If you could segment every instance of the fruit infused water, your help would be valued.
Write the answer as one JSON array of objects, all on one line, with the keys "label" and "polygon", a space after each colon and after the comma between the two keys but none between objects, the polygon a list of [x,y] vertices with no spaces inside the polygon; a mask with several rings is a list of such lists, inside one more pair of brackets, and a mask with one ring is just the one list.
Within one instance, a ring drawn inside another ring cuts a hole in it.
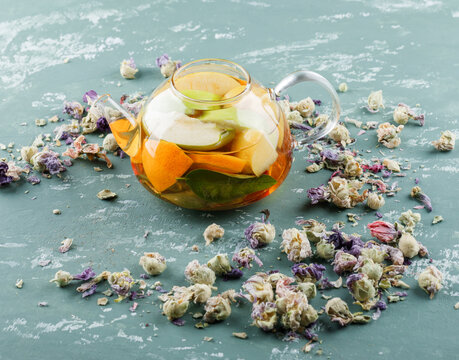
[{"label": "fruit infused water", "polygon": [[202,210],[222,210],[246,205],[269,195],[282,183],[289,171],[292,159],[290,133],[283,114],[269,91],[235,69],[231,71],[226,67],[221,69],[214,64],[211,69],[204,65],[196,65],[180,71],[154,91],[136,119],[137,129],[128,122],[118,120],[110,124],[115,137],[120,145],[130,141],[126,135],[130,132],[136,133],[136,140],[131,141],[131,147],[139,149],[130,153],[133,169],[140,182],[155,195],[178,206]]}]

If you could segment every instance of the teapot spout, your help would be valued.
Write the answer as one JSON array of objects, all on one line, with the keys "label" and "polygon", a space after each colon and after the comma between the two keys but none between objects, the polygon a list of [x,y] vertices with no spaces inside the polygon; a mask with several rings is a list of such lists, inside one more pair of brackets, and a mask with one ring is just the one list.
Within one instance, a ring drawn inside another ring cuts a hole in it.
[{"label": "teapot spout", "polygon": [[110,95],[106,94],[101,96],[94,102],[93,106],[98,106],[106,119],[115,138],[120,148],[131,157],[131,161],[138,153],[141,146],[141,127],[136,119],[136,117],[115,101],[114,101]]}]

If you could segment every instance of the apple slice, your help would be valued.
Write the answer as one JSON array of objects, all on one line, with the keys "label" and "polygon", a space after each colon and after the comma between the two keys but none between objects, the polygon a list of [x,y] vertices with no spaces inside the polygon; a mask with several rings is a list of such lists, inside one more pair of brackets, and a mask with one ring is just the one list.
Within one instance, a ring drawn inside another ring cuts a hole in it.
[{"label": "apple slice", "polygon": [[[179,91],[184,95],[188,97],[196,100],[211,101],[217,101],[221,99],[220,96],[210,92],[201,90],[193,90],[187,89],[189,90],[185,90]],[[209,110],[220,109],[220,105],[209,105],[205,103],[194,102],[186,100],[183,100],[184,105],[189,109],[204,110]]]},{"label": "apple slice", "polygon": [[278,155],[273,145],[266,135],[258,130],[254,129],[246,129],[236,135],[231,146],[231,150],[236,152],[234,156],[247,161],[247,164],[242,171],[247,174],[254,174],[258,176],[262,175],[276,160]]},{"label": "apple slice", "polygon": [[240,86],[239,82],[230,76],[222,73],[214,72],[196,72],[184,76],[180,78],[175,81],[175,87],[181,92],[188,90],[199,90],[209,92],[217,95],[220,97],[222,96],[233,88]]}]

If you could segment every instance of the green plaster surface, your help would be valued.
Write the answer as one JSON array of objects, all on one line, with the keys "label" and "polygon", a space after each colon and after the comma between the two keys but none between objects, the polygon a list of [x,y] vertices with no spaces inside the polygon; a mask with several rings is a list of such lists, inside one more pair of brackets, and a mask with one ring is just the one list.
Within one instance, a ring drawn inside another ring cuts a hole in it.
[{"label": "green plaster surface", "polygon": [[[91,264],[96,272],[130,270],[136,278],[142,272],[137,260],[146,251],[158,251],[168,259],[168,269],[158,278],[166,289],[186,283],[182,272],[188,262],[196,258],[203,262],[219,252],[231,253],[244,243],[243,230],[267,207],[279,235],[283,229],[294,227],[298,218],[316,218],[330,225],[337,221],[347,221],[346,212],[331,206],[310,206],[305,189],[322,184],[331,174],[326,170],[313,175],[305,173],[307,151],[295,150],[295,161],[287,180],[273,195],[251,206],[234,211],[207,213],[183,210],[154,198],[135,180],[128,160],[113,157],[114,169],[79,159],[61,178],[44,179],[36,187],[22,181],[0,189],[0,268],[2,288],[0,299],[0,359],[115,359],[124,358],[169,359],[289,359],[320,358],[314,351],[323,349],[323,359],[457,359],[459,312],[452,308],[459,301],[458,152],[437,153],[429,143],[448,128],[459,135],[458,117],[459,39],[459,3],[451,0],[287,1],[149,1],[123,2],[101,1],[2,1],[0,15],[0,143],[15,142],[13,154],[23,145],[29,145],[38,133],[51,133],[55,124],[37,128],[33,120],[61,114],[63,100],[79,100],[88,89],[119,95],[139,91],[148,94],[163,80],[155,65],[155,58],[165,52],[184,62],[212,56],[237,61],[266,86],[272,86],[288,73],[300,69],[317,70],[336,86],[345,80],[350,90],[340,95],[344,116],[364,121],[391,121],[392,110],[400,102],[420,106],[427,118],[424,128],[410,122],[403,131],[401,148],[384,153],[412,166],[405,178],[396,178],[402,190],[396,197],[387,199],[382,211],[385,220],[394,221],[400,213],[418,204],[408,196],[415,177],[433,201],[434,212],[420,211],[423,219],[415,235],[429,250],[434,264],[445,273],[444,288],[432,301],[416,286],[416,275],[430,260],[416,258],[405,277],[412,287],[406,300],[389,306],[379,319],[363,326],[354,325],[341,330],[322,315],[316,328],[323,342],[307,355],[300,351],[306,341],[285,342],[277,334],[266,334],[251,325],[249,303],[233,308],[233,315],[226,321],[199,331],[193,326],[196,321],[187,314],[185,327],[172,326],[161,313],[156,295],[140,300],[136,313],[129,312],[129,303],[114,304],[113,297],[105,308],[95,305],[100,292],[85,300],[71,287],[61,289],[48,282],[59,268],[75,274]],[[263,270],[279,269],[288,275],[291,263],[279,251],[279,236],[270,246],[258,252],[265,265]],[[382,156],[377,149],[374,129],[358,137],[355,147],[367,158]],[[383,89],[386,108],[374,116],[361,109],[370,91]],[[224,238],[205,248],[201,232],[213,221],[227,229]],[[369,239],[365,224],[376,219],[373,212],[362,206],[350,211],[362,217],[357,227],[346,226],[346,233],[359,232]],[[140,69],[136,80],[126,81],[119,76],[119,62],[132,55]],[[326,99],[316,87],[303,86],[290,93],[296,99],[306,95]],[[113,202],[100,201],[95,194],[106,187],[119,194]],[[64,255],[56,250],[66,236],[75,239],[72,249]],[[351,303],[351,298],[346,289],[326,291],[325,295],[337,295]],[[240,286],[241,282],[217,282],[219,291]],[[233,338],[233,331],[247,331],[247,340]],[[434,215],[442,215],[446,221],[431,226]],[[326,303],[319,296],[311,302],[318,309]],[[22,290],[14,287],[17,278],[25,280]],[[38,265],[39,260],[52,260],[46,268]],[[191,245],[199,244],[200,253],[192,253]],[[49,307],[37,307],[39,301],[48,301]],[[102,166],[104,172],[94,172],[92,166]],[[360,130],[349,124],[353,137]],[[0,149],[0,157],[10,157],[6,151]],[[53,215],[52,209],[61,209],[62,215]],[[102,142],[96,135],[88,137],[93,141]],[[210,343],[202,340],[206,336],[214,337]],[[245,279],[258,269],[244,273]],[[329,269],[328,277],[337,278]]]}]

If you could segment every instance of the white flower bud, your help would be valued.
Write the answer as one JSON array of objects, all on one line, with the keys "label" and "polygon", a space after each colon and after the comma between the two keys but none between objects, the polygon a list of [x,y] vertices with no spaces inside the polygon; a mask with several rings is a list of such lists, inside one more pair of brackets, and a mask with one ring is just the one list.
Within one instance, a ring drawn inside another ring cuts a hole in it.
[{"label": "white flower bud", "polygon": [[223,237],[224,233],[224,229],[219,225],[213,223],[206,228],[203,234],[204,238],[206,242],[206,245],[208,245],[214,241],[215,239],[219,239]]},{"label": "white flower bud", "polygon": [[202,284],[213,285],[216,279],[214,271],[205,265],[200,265],[198,260],[192,260],[187,266],[185,270],[185,276],[187,280],[193,284]]},{"label": "white flower bud", "polygon": [[385,203],[385,202],[384,198],[380,195],[374,192],[372,192],[368,194],[367,203],[366,203],[368,207],[374,210],[377,210],[382,207]]},{"label": "white flower bud", "polygon": [[309,97],[298,102],[293,110],[297,110],[301,115],[303,117],[308,117],[312,115],[315,109],[315,105],[313,100]]},{"label": "white flower bud", "polygon": [[103,149],[109,152],[113,152],[117,150],[119,146],[117,143],[115,138],[113,134],[109,133],[111,134],[106,135],[103,141]]},{"label": "white flower bud", "polygon": [[287,116],[286,117],[287,120],[290,125],[294,123],[300,124],[304,122],[304,119],[301,115],[299,111],[295,110],[290,112],[289,112]]},{"label": "white flower bud", "polygon": [[71,281],[73,278],[70,273],[65,271],[60,270],[58,271],[57,271],[53,279],[50,280],[50,282],[55,282],[58,287],[64,287],[68,285]]},{"label": "white flower bud", "polygon": [[394,110],[393,117],[394,121],[399,124],[401,125],[405,125],[408,121],[410,118],[410,116],[407,107],[403,106],[399,106]]},{"label": "white flower bud", "polygon": [[299,229],[292,228],[284,230],[282,236],[283,240],[281,246],[282,251],[286,253],[289,260],[295,262],[299,262],[311,256],[312,252],[309,241],[305,233],[298,230]]},{"label": "white flower bud", "polygon": [[369,96],[367,101],[368,103],[368,109],[373,112],[375,112],[379,111],[379,108],[384,108],[382,92],[382,90],[380,90],[375,92],[371,92]]},{"label": "white flower bud", "polygon": [[403,233],[399,240],[398,245],[398,247],[402,252],[405,258],[406,257],[411,258],[415,256],[419,253],[420,247],[419,243],[416,240],[411,234],[407,233]]},{"label": "white flower bud", "polygon": [[383,165],[389,170],[395,172],[399,172],[401,171],[399,163],[397,161],[389,159],[384,159],[383,161]]},{"label": "white flower bud", "polygon": [[138,71],[132,58],[128,60],[123,60],[120,67],[120,73],[124,79],[134,79],[135,75]]},{"label": "white flower bud", "polygon": [[218,254],[208,261],[207,266],[214,271],[216,275],[221,276],[231,271],[231,267],[227,254]]},{"label": "white flower bud", "polygon": [[340,83],[338,87],[338,89],[340,92],[344,92],[343,93],[348,91],[348,86],[347,84],[343,82],[344,83]]},{"label": "white flower bud", "polygon": [[426,293],[430,294],[430,299],[434,298],[435,293],[439,291],[442,287],[443,274],[434,266],[432,265],[426,268],[418,277],[418,284]]},{"label": "white flower bud", "polygon": [[158,275],[162,273],[167,267],[165,258],[158,253],[154,252],[150,252],[152,253],[145,253],[143,254],[145,255],[140,258],[139,265],[141,265],[145,272],[146,272],[150,275]]},{"label": "white flower bud", "polygon": [[455,134],[448,130],[443,132],[442,131],[440,139],[438,140],[433,141],[432,143],[435,148],[440,151],[450,151],[454,149],[456,136],[455,135]]},{"label": "white flower bud", "polygon": [[172,320],[177,319],[185,315],[189,305],[189,301],[183,299],[169,298],[163,305],[163,311],[166,316],[167,316],[168,320]]}]

